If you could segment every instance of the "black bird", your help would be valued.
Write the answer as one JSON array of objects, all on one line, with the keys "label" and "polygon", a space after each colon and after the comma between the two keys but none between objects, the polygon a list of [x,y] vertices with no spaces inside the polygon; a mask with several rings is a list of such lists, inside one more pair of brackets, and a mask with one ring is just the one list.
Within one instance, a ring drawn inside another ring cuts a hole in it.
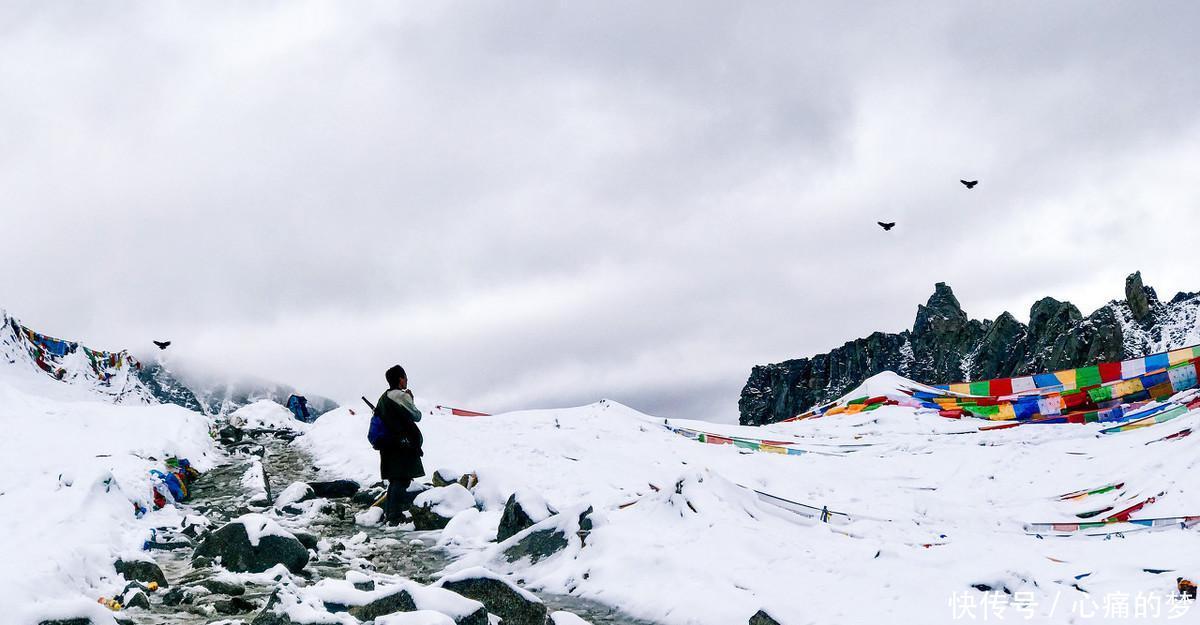
[{"label": "black bird", "polygon": [[960,181],[967,189],[971,189],[978,184],[978,180],[969,181],[960,179]]},{"label": "black bird", "polygon": [[151,341],[161,350],[165,350],[171,343],[171,341]]},{"label": "black bird", "polygon": [[885,231],[889,231],[896,225],[895,222],[891,222],[887,223],[883,222],[877,222],[879,226],[881,226]]}]

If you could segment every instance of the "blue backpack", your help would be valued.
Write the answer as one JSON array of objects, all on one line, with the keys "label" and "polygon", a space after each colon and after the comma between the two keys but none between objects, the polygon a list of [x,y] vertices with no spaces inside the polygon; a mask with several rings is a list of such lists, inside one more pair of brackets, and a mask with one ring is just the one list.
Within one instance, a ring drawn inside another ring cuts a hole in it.
[{"label": "blue backpack", "polygon": [[367,437],[369,442],[375,450],[380,450],[382,445],[391,438],[391,433],[381,417],[379,408],[374,405],[363,396],[362,399],[366,405],[372,409],[373,413],[371,418]]}]

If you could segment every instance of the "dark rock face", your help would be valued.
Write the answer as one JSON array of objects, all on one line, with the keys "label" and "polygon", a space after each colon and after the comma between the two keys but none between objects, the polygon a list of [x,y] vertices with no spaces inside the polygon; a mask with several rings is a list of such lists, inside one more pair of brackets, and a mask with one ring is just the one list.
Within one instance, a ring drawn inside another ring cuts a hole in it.
[{"label": "dark rock face", "polygon": [[298,573],[308,564],[309,552],[296,538],[289,536],[266,535],[261,537],[257,546],[251,545],[245,526],[237,522],[230,522],[208,535],[196,550],[194,556],[212,558],[220,557],[222,565],[228,570],[236,572],[262,572],[277,564],[283,564],[294,573]]},{"label": "dark rock face", "polygon": [[1126,302],[1135,320],[1140,322],[1149,317],[1151,305],[1150,299],[1154,296],[1153,291],[1144,287],[1141,276],[1140,271],[1127,277],[1125,287]]},{"label": "dark rock face", "polygon": [[760,610],[750,617],[749,621],[749,625],[781,625],[778,621],[773,618],[763,610]]},{"label": "dark rock face", "polygon": [[309,482],[308,484],[312,489],[316,497],[323,498],[344,498],[351,497],[359,492],[360,486],[357,482],[350,480],[332,480],[334,481]]},{"label": "dark rock face", "polygon": [[134,560],[130,561],[118,560],[114,564],[115,571],[127,580],[146,583],[155,582],[161,587],[167,587],[167,579],[159,566],[151,560]]},{"label": "dark rock face", "polygon": [[93,621],[87,617],[79,617],[77,618],[57,619],[40,621],[39,625],[92,625]]},{"label": "dark rock face", "polygon": [[1085,318],[1074,305],[1047,296],[1033,304],[1027,326],[1006,311],[994,320],[970,320],[948,285],[939,282],[926,304],[918,306],[913,328],[896,334],[878,332],[847,343],[825,354],[753,367],[739,401],[740,423],[751,425],[783,420],[840,397],[871,376],[889,370],[920,382],[935,384],[1033,374],[1128,358],[1161,350],[1163,344],[1182,348],[1186,333],[1177,330],[1194,322],[1200,309],[1200,295],[1181,292],[1167,304],[1159,301],[1154,289],[1144,286],[1139,272],[1127,277],[1125,300],[1114,300]]},{"label": "dark rock face", "polygon": [[484,604],[488,612],[500,616],[506,625],[545,625],[547,618],[547,612],[545,604],[527,599],[519,592],[504,581],[487,577],[476,577],[453,581],[442,583],[442,587],[469,598],[474,599]]}]

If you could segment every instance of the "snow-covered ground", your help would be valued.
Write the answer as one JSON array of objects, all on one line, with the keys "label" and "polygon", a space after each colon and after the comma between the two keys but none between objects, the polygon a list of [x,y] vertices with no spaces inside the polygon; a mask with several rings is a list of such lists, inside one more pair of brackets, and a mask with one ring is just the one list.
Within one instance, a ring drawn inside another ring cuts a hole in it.
[{"label": "snow-covered ground", "polygon": [[162,469],[168,456],[187,458],[200,470],[208,469],[216,459],[208,421],[203,415],[171,405],[115,405],[99,398],[91,389],[57,381],[39,372],[16,366],[0,366],[0,473],[0,586],[8,604],[0,613],[0,624],[33,622],[56,615],[75,615],[82,605],[105,612],[95,603],[99,596],[111,596],[125,585],[114,576],[113,561],[119,557],[140,557],[142,543],[150,537],[150,527],[177,524],[177,510],[170,506],[136,519],[134,512],[135,503],[152,510],[150,469]]},{"label": "snow-covered ground", "polygon": [[[662,421],[609,401],[588,406],[468,418],[429,413],[420,424],[425,434],[425,467],[478,473],[477,507],[456,514],[439,541],[458,558],[452,569],[480,565],[514,575],[533,589],[573,594],[616,606],[632,615],[671,625],[726,625],[743,622],[761,607],[785,624],[826,623],[1019,621],[1070,622],[1188,621],[1200,613],[1172,600],[1176,577],[1200,577],[1200,533],[1176,527],[1106,536],[1039,537],[1025,532],[1027,522],[1084,521],[1076,515],[1112,506],[1116,511],[1155,495],[1156,499],[1134,518],[1200,514],[1200,489],[1195,486],[1200,439],[1189,437],[1150,442],[1199,424],[1194,412],[1161,425],[1102,437],[1098,425],[1035,425],[979,433],[980,421],[955,421],[903,406],[760,428],[671,420],[672,425],[728,435],[784,441],[812,453],[781,455],[701,443],[666,430]],[[586,541],[535,565],[506,563],[493,541],[505,499],[515,491],[532,491],[563,512],[593,505],[595,526]],[[378,479],[378,456],[365,442],[369,413],[344,407],[322,416],[300,440],[330,472],[368,482]],[[783,510],[748,489],[852,516],[823,523]],[[1122,488],[1078,500],[1059,501],[1059,495],[1121,482]],[[988,594],[973,585],[997,589]]]}]

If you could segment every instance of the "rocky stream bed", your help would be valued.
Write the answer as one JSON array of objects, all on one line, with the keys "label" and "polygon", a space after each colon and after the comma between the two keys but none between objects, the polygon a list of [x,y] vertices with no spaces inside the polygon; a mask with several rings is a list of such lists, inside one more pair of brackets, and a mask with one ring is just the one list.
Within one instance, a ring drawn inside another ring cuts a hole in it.
[{"label": "rocky stream bed", "polygon": [[[381,483],[363,487],[319,470],[304,450],[293,443],[294,433],[284,430],[237,431],[225,428],[222,438],[229,460],[198,478],[192,485],[183,526],[158,528],[140,560],[116,563],[117,570],[128,582],[115,615],[120,622],[138,625],[180,624],[285,625],[308,623],[341,623],[486,625],[499,622],[509,625],[645,624],[607,607],[570,596],[552,595],[535,596],[504,578],[484,572],[437,579],[448,557],[435,546],[438,530],[416,531],[411,526],[355,523],[383,491]],[[88,618],[45,621],[40,625],[87,625]]]}]

